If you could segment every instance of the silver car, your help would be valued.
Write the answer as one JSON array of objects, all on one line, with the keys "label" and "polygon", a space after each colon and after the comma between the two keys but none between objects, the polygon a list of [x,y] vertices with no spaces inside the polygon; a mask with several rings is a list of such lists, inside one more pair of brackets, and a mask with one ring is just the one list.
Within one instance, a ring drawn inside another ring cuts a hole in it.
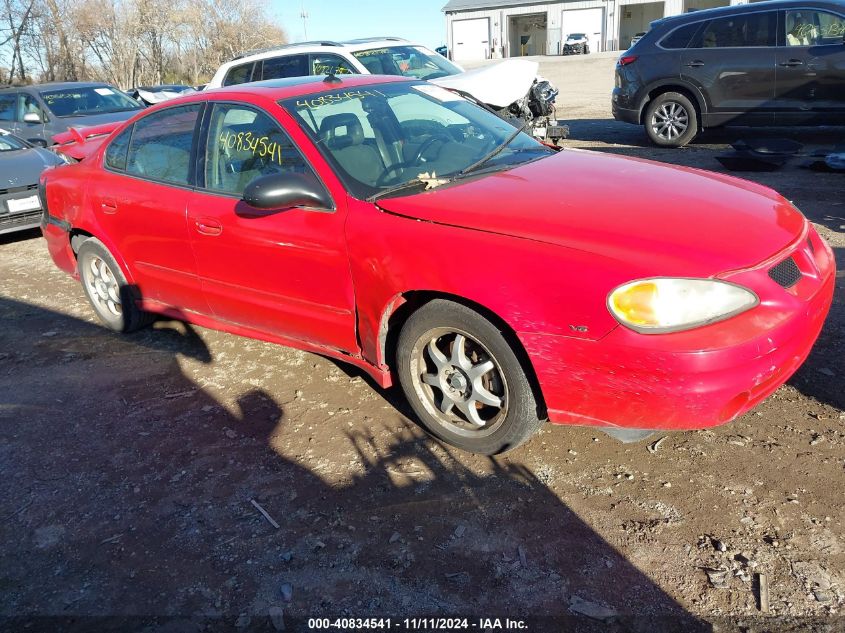
[{"label": "silver car", "polygon": [[41,205],[38,193],[38,184],[41,173],[47,168],[65,163],[60,156],[49,150],[31,145],[22,139],[0,129],[0,234],[8,233],[37,227],[41,220]]},{"label": "silver car", "polygon": [[144,107],[118,89],[103,83],[85,82],[64,82],[5,88],[0,89],[0,128],[12,133],[32,144],[48,146],[53,144],[52,137],[73,127],[87,127],[126,120]]}]

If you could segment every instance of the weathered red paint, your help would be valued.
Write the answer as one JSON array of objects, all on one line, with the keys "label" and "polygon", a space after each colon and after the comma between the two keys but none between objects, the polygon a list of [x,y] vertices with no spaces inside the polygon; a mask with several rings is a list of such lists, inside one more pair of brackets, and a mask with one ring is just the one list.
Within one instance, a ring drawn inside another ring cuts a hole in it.
[{"label": "weathered red paint", "polygon": [[[81,162],[45,173],[48,212],[71,230],[98,236],[115,255],[129,281],[140,289],[145,308],[206,326],[338,357],[365,369],[384,387],[392,383],[386,346],[388,318],[412,292],[451,296],[491,313],[526,351],[552,422],[643,428],[701,428],[729,421],[769,395],[799,367],[817,338],[832,299],[834,274],[833,254],[799,212],[771,189],[727,176],[572,149],[529,164],[432,191],[370,203],[350,196],[315,146],[276,101],[325,88],[319,82],[281,88],[243,86],[189,96],[149,110],[195,101],[234,100],[254,104],[276,117],[319,174],[336,203],[334,214],[295,209],[248,220],[233,213],[237,200],[199,191],[156,184],[103,170],[103,142]],[[618,325],[605,306],[608,293],[623,282],[650,276],[719,277],[752,289],[760,299],[758,307],[727,320],[684,332],[645,336]],[[61,269],[77,274],[67,232],[50,223],[43,228],[52,257]],[[802,271],[801,282],[787,291],[768,277],[767,269],[791,254]],[[344,79],[344,86],[353,87],[396,80],[367,76]],[[206,221],[220,223],[221,236],[202,235],[194,227]],[[288,271],[284,280],[272,272]]]}]

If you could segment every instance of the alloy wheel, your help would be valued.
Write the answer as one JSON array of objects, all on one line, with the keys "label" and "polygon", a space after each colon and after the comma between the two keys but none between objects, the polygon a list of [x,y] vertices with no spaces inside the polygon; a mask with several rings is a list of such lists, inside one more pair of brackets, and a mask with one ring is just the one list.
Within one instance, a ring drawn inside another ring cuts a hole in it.
[{"label": "alloy wheel", "polygon": [[674,141],[685,133],[689,126],[689,114],[684,106],[674,101],[669,101],[660,105],[653,113],[650,124],[655,135],[660,138],[666,141]]},{"label": "alloy wheel", "polygon": [[111,320],[124,316],[120,296],[120,287],[117,279],[107,263],[99,257],[95,255],[90,257],[82,272],[88,293],[92,299],[95,307],[104,318]]},{"label": "alloy wheel", "polygon": [[479,437],[492,434],[501,426],[507,416],[508,406],[508,386],[500,365],[487,348],[466,332],[449,328],[438,328],[428,331],[418,338],[411,353],[411,373],[414,390],[426,410],[447,430],[466,437]]}]

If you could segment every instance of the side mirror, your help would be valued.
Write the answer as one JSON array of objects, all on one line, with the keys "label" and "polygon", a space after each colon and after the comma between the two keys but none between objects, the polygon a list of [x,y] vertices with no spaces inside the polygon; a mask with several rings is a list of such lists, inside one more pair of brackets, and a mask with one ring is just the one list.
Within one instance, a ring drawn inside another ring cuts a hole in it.
[{"label": "side mirror", "polygon": [[327,209],[333,209],[333,202],[327,191],[314,175],[310,174],[286,173],[276,173],[258,177],[249,183],[245,188],[242,199],[244,203],[256,209],[267,210],[280,210],[303,206]]},{"label": "side mirror", "polygon": [[38,114],[33,112],[29,112],[25,114],[24,113],[23,122],[33,124],[39,124],[43,122],[41,116]]}]

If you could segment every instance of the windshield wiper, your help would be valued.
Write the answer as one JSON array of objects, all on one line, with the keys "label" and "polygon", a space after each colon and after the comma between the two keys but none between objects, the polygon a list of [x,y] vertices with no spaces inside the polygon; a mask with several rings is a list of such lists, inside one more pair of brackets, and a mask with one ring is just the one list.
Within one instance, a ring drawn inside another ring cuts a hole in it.
[{"label": "windshield wiper", "polygon": [[392,193],[426,184],[427,181],[419,178],[415,178],[413,179],[384,189],[366,198],[366,201],[373,202]]},{"label": "windshield wiper", "polygon": [[481,166],[489,161],[500,153],[523,132],[530,122],[524,121],[521,126],[514,131],[510,136],[480,159],[470,165],[459,172],[456,176],[463,176],[477,169]]}]

